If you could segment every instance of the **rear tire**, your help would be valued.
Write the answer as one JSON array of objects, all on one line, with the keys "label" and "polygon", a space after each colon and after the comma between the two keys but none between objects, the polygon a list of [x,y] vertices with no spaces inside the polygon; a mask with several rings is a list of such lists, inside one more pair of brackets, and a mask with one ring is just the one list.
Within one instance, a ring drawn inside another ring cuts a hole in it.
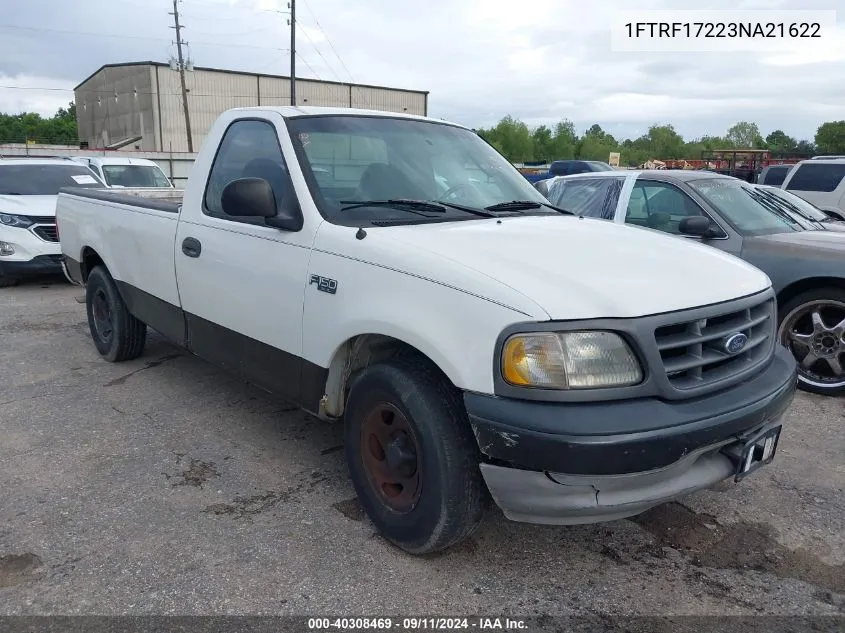
[{"label": "rear tire", "polygon": [[142,354],[145,345],[147,328],[145,324],[130,314],[112,277],[104,267],[98,265],[89,274],[86,285],[86,308],[90,332],[95,346],[100,354],[109,362],[120,362],[137,358]]},{"label": "rear tire", "polygon": [[0,288],[3,288],[15,286],[18,282],[18,279],[6,277],[0,274]]},{"label": "rear tire", "polygon": [[845,307],[845,291],[833,286],[806,291],[785,302],[779,309],[778,340],[790,349],[799,365],[799,375],[798,388],[805,391],[830,396],[845,394]]},{"label": "rear tire", "polygon": [[479,469],[480,456],[458,390],[427,360],[416,357],[407,357],[368,367],[354,381],[349,394],[345,416],[345,442],[347,459],[352,481],[364,509],[382,535],[400,548],[412,554],[423,554],[442,550],[469,536],[482,520],[490,499]]}]

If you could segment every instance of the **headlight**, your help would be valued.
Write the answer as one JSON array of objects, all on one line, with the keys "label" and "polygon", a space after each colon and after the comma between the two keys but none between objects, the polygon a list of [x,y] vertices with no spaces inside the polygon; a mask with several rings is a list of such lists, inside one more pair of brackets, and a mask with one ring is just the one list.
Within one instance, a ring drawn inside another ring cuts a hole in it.
[{"label": "headlight", "polygon": [[26,217],[9,214],[0,213],[0,222],[4,225],[19,228],[27,228],[35,223]]},{"label": "headlight", "polygon": [[555,332],[518,334],[511,337],[504,344],[502,356],[502,374],[505,381],[515,386],[554,389],[577,389],[619,387],[633,385],[642,381],[643,373],[640,364],[628,345],[617,333],[602,331],[579,331],[575,332]]}]

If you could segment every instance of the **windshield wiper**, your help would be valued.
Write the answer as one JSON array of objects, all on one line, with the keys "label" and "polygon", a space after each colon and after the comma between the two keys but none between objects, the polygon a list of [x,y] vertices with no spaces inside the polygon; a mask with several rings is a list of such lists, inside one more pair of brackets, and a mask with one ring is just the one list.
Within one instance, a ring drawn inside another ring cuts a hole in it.
[{"label": "windshield wiper", "polygon": [[446,213],[446,207],[441,204],[424,200],[404,199],[387,199],[385,200],[373,200],[365,201],[343,200],[339,202],[347,206],[341,207],[341,211],[345,211],[357,208],[369,207],[376,206],[389,207],[416,212],[416,210],[442,213]]},{"label": "windshield wiper", "polygon": [[571,215],[576,215],[572,212],[550,204],[536,201],[519,201],[515,200],[513,201],[505,202],[492,205],[485,207],[485,210],[494,212],[499,211],[507,212],[508,211],[522,211],[547,207],[559,213]]},{"label": "windshield wiper", "polygon": [[342,211],[369,206],[387,206],[395,208],[404,209],[411,212],[421,211],[444,212],[449,208],[486,218],[495,217],[495,214],[484,210],[453,203],[440,201],[433,201],[409,199],[390,199],[386,200],[362,201],[339,201],[343,204],[349,205],[341,208]]},{"label": "windshield wiper", "polygon": [[24,195],[19,192],[12,191],[9,191],[5,192],[0,192],[0,195]]}]

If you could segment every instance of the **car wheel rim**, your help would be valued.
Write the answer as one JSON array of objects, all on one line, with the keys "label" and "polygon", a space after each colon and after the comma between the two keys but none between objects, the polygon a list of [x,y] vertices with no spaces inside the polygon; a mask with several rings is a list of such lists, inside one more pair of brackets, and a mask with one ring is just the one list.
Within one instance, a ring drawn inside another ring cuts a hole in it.
[{"label": "car wheel rim", "polygon": [[799,306],[786,315],[779,328],[779,339],[783,345],[790,349],[799,365],[799,376],[802,381],[810,385],[823,388],[836,388],[845,385],[845,303],[831,300],[816,300]]},{"label": "car wheel rim", "polygon": [[383,504],[395,512],[406,513],[414,509],[419,501],[421,490],[421,474],[418,443],[413,428],[405,416],[393,405],[386,403],[379,403],[365,416],[361,429],[361,451],[362,461],[370,484],[379,497]]},{"label": "car wheel rim", "polygon": [[103,289],[96,289],[92,302],[92,314],[95,328],[98,335],[102,341],[107,342],[111,339],[113,332],[112,315],[106,295]]}]

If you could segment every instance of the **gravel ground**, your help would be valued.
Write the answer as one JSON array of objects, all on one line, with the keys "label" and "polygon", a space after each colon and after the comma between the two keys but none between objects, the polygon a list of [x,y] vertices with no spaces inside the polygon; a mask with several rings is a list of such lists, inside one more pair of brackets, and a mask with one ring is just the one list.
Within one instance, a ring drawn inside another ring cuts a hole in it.
[{"label": "gravel ground", "polygon": [[845,465],[845,412],[842,400],[799,394],[791,408],[775,462],[738,485],[730,484],[663,506],[634,519],[590,526],[547,527],[511,523],[494,510],[472,538],[447,553],[421,558],[405,555],[378,536],[356,502],[343,459],[340,427],[318,421],[151,335],[143,358],[119,365],[101,361],[90,340],[79,288],[47,280],[0,291],[0,614],[386,614],[425,615],[483,613],[507,615],[572,614],[845,614]]}]

